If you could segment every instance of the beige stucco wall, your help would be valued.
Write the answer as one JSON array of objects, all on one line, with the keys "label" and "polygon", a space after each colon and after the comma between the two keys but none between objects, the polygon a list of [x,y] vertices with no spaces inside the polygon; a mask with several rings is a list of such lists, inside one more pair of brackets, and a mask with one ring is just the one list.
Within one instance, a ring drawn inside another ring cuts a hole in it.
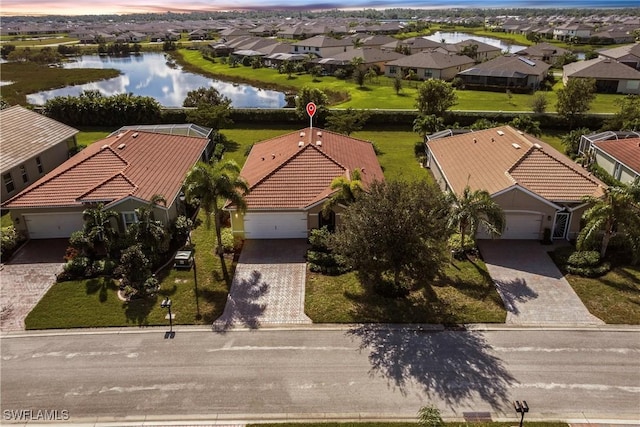
[{"label": "beige stucco wall", "polygon": [[555,208],[523,191],[516,188],[506,192],[492,198],[502,207],[503,211],[526,212],[539,213],[543,216],[542,225],[542,229],[552,227],[555,216],[556,210]]}]

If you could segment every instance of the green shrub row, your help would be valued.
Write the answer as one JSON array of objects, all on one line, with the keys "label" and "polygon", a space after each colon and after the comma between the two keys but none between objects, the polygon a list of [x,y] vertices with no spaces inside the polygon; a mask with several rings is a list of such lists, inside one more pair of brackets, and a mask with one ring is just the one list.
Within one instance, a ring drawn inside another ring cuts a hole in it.
[{"label": "green shrub row", "polygon": [[600,253],[596,251],[575,251],[568,257],[567,264],[573,267],[592,267],[597,266],[600,262]]},{"label": "green shrub row", "polygon": [[597,266],[580,267],[576,267],[571,265],[567,265],[567,271],[572,274],[579,275],[585,277],[598,277],[603,275],[610,271],[611,267],[611,263],[605,262]]}]

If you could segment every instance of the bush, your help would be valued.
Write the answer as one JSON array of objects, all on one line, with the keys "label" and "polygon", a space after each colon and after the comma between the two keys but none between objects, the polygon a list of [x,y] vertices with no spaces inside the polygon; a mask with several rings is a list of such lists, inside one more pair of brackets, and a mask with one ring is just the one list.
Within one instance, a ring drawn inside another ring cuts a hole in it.
[{"label": "bush", "polygon": [[469,236],[465,235],[465,240],[464,249],[461,245],[461,236],[458,232],[449,237],[448,242],[448,246],[450,250],[456,258],[467,253],[472,253],[476,251],[475,241]]},{"label": "bush", "polygon": [[180,245],[184,244],[188,238],[190,230],[193,228],[193,221],[185,216],[181,215],[177,217],[172,225],[172,230],[173,234],[172,238]]},{"label": "bush", "polygon": [[321,228],[311,230],[309,241],[312,250],[314,251],[329,252],[329,241],[331,234],[326,226]]},{"label": "bush", "polygon": [[349,78],[349,73],[346,69],[340,68],[341,69],[337,69],[333,74],[337,79],[345,80],[348,76]]},{"label": "bush", "polygon": [[576,267],[568,264],[566,268],[569,273],[586,277],[597,277],[601,276],[605,274],[611,270],[611,263],[605,262],[597,266]]},{"label": "bush", "polygon": [[600,261],[600,256],[599,252],[595,251],[575,251],[568,257],[567,264],[574,267],[592,267],[598,265]]},{"label": "bush", "polygon": [[311,248],[307,253],[307,260],[311,271],[328,275],[339,275],[351,271],[352,268],[345,257],[335,254],[329,249],[329,245],[332,235],[326,227],[318,229],[313,229],[310,234],[309,241]]},{"label": "bush", "polygon": [[22,239],[20,233],[16,231],[13,226],[9,226],[1,229],[1,233],[0,248],[0,259],[5,260],[9,258],[13,253]]},{"label": "bush", "polygon": [[[63,268],[63,272],[67,274],[61,277],[67,280],[87,277],[87,274],[92,272],[94,270],[88,267],[92,264],[90,258],[83,256],[77,256],[66,263]],[[61,278],[59,275],[59,281]]]},{"label": "bush", "polygon": [[221,233],[222,245],[226,253],[235,252],[240,246],[241,240],[233,235],[231,228],[223,228]]}]

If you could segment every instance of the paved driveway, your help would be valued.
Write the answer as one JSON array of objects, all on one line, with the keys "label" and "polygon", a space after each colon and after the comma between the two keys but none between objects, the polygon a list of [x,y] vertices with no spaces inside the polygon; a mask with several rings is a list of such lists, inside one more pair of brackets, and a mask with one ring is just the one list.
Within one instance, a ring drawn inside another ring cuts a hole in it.
[{"label": "paved driveway", "polygon": [[304,313],[305,282],[306,276],[306,263],[304,256],[308,246],[305,240],[297,239],[284,239],[282,240],[246,240],[237,265],[223,315],[214,322],[214,330],[225,330],[235,326],[255,328],[268,324],[293,324],[312,323]]},{"label": "paved driveway", "polygon": [[479,240],[478,245],[489,272],[504,302],[507,312],[506,324],[536,325],[596,325],[605,324],[601,320],[590,314],[582,302],[545,251],[553,247],[541,245],[538,241],[513,240]]},{"label": "paved driveway", "polygon": [[1,331],[24,330],[24,320],[28,314],[55,282],[55,275],[62,271],[63,259],[68,243],[68,239],[47,239],[45,240],[31,240],[17,252],[9,262],[3,265],[0,274],[0,327]]}]

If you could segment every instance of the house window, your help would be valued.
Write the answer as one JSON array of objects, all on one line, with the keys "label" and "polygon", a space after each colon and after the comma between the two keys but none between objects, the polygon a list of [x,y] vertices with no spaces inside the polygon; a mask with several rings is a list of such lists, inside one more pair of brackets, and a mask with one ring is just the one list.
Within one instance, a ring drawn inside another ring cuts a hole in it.
[{"label": "house window", "polygon": [[394,74],[395,76],[396,72],[396,67],[390,67],[389,72],[390,74]]},{"label": "house window", "polygon": [[297,52],[298,52],[298,46],[294,46],[294,51]]},{"label": "house window", "polygon": [[137,215],[133,212],[122,212],[122,217],[125,229],[127,229],[130,225],[138,222],[138,220]]},{"label": "house window", "polygon": [[3,175],[3,179],[4,183],[7,193],[11,193],[15,190],[15,186],[12,178],[11,173],[6,173]]},{"label": "house window", "polygon": [[318,48],[317,46],[315,49],[316,52],[319,52],[320,50],[319,46]]},{"label": "house window", "polygon": [[426,78],[431,78],[433,74],[432,71],[433,70],[427,69],[424,74]]},{"label": "house window", "polygon": [[21,165],[20,168],[21,175],[23,182],[23,183],[27,183],[29,180],[25,165]]},{"label": "house window", "polygon": [[36,162],[38,173],[42,174],[43,172],[43,166],[40,157],[36,157]]}]

